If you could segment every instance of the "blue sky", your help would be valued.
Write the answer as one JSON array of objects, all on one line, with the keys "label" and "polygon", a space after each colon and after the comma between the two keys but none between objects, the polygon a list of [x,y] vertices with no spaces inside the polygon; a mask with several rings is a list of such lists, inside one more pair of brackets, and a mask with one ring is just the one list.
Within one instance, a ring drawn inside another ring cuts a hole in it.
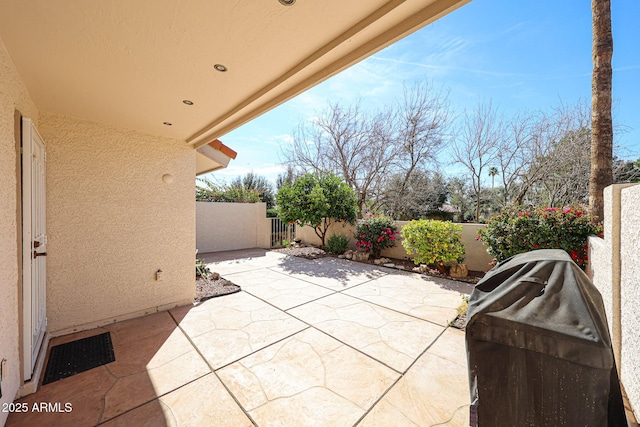
[{"label": "blue sky", "polygon": [[[475,0],[461,8],[221,138],[224,143],[238,152],[237,159],[232,161],[227,169],[208,175],[218,180],[227,180],[252,171],[273,181],[284,168],[279,164],[281,147],[286,147],[299,124],[309,120],[331,102],[342,101],[350,103],[359,97],[363,105],[374,109],[382,105],[393,103],[402,96],[403,85],[425,80],[449,92],[449,101],[454,112],[460,114],[481,102],[490,100],[507,116],[522,110],[550,109],[562,102],[572,104],[581,99],[591,101],[591,13],[589,0]],[[622,148],[623,157],[636,159],[640,155],[640,0],[612,0],[612,13],[614,44],[613,69],[614,125],[623,130],[616,135],[615,143]],[[455,169],[445,167],[445,171],[454,174]]]}]

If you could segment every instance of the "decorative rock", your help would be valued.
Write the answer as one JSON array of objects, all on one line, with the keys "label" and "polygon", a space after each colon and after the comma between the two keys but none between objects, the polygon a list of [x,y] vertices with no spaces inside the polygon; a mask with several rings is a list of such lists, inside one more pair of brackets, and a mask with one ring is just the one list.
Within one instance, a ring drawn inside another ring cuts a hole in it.
[{"label": "decorative rock", "polygon": [[353,252],[353,260],[356,261],[367,261],[369,258],[369,252],[365,252],[355,251],[357,252]]},{"label": "decorative rock", "polygon": [[399,266],[394,267],[400,270],[405,270],[405,267],[401,265],[397,265]]},{"label": "decorative rock", "polygon": [[429,271],[429,267],[425,264],[421,264],[418,266],[413,268],[413,271],[421,273],[425,273]]},{"label": "decorative rock", "polygon": [[395,268],[395,264],[393,263],[387,263],[383,264],[384,267]]},{"label": "decorative rock", "polygon": [[453,278],[463,278],[468,276],[468,269],[466,265],[467,264],[455,264],[450,267],[449,275]]},{"label": "decorative rock", "polygon": [[212,272],[214,273],[211,273],[210,278],[212,280],[218,280],[220,278],[220,274],[216,272]]},{"label": "decorative rock", "polygon": [[351,260],[353,257],[353,253],[347,253],[343,256],[347,259]]},{"label": "decorative rock", "polygon": [[345,255],[338,255],[338,258],[341,259],[345,259]]},{"label": "decorative rock", "polygon": [[383,259],[375,259],[374,262],[375,265],[379,265],[383,263],[382,260]]}]

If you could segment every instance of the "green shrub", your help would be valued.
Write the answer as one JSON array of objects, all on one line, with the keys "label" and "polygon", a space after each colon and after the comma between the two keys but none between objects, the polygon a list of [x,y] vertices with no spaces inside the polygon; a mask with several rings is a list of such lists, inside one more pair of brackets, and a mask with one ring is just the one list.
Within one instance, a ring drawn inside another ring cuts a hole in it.
[{"label": "green shrub", "polygon": [[358,222],[355,234],[357,239],[356,246],[359,248],[369,252],[375,257],[379,257],[382,249],[394,247],[396,237],[398,233],[395,223],[392,218],[382,215],[374,215],[367,213],[365,217]]},{"label": "green shrub", "polygon": [[457,316],[466,315],[468,309],[469,301],[469,296],[467,295],[462,295],[462,301],[461,305],[457,308]]},{"label": "green shrub", "polygon": [[445,262],[460,262],[464,259],[465,249],[461,239],[462,226],[454,223],[435,220],[412,220],[402,228],[401,233],[403,239],[402,243],[404,247],[409,255],[415,254],[413,261],[417,264],[423,263],[430,265],[435,265],[440,268]]},{"label": "green shrub", "polygon": [[348,249],[349,239],[348,237],[342,234],[332,234],[327,240],[325,249],[331,253],[338,254],[342,254]]},{"label": "green shrub", "polygon": [[270,208],[266,209],[266,217],[269,218],[274,218],[278,217],[278,210],[275,208]]},{"label": "green shrub", "polygon": [[207,265],[203,259],[196,259],[195,267],[196,277],[206,277],[210,274],[210,270]]},{"label": "green shrub", "polygon": [[498,262],[517,254],[537,249],[562,249],[569,253],[571,257],[581,268],[585,268],[587,260],[587,236],[592,235],[599,235],[602,231],[602,226],[596,223],[593,217],[586,215],[584,209],[574,206],[565,209],[544,207],[526,209],[522,207],[513,206],[503,209],[501,213],[490,220],[485,230],[480,230],[478,236],[488,247],[488,253],[494,257]]}]

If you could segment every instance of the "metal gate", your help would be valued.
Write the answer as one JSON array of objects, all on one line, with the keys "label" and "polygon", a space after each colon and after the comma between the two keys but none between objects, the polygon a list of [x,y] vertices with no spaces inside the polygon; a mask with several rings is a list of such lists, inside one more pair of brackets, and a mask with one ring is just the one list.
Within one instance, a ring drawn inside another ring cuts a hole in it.
[{"label": "metal gate", "polygon": [[278,218],[271,218],[271,236],[270,243],[271,247],[280,247],[285,246],[286,242],[292,242],[295,237],[295,224],[289,224],[284,222]]}]

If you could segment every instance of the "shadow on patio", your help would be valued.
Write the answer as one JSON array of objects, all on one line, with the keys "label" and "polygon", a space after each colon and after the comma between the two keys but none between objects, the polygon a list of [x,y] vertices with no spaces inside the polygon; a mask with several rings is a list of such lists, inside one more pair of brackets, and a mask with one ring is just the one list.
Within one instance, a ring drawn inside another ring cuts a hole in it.
[{"label": "shadow on patio", "polygon": [[[12,414],[7,425],[96,425],[121,426],[138,425],[169,426],[252,425],[321,426],[421,425],[465,426],[468,419],[468,390],[464,333],[447,326],[461,300],[458,292],[447,290],[441,279],[437,283],[419,275],[332,259],[306,260],[264,250],[251,250],[199,255],[216,271],[243,288],[243,292],[81,333],[82,337],[110,330],[114,343],[116,362],[47,385],[19,402],[71,402],[73,412]],[[56,338],[53,344],[75,339],[77,335]]]}]

